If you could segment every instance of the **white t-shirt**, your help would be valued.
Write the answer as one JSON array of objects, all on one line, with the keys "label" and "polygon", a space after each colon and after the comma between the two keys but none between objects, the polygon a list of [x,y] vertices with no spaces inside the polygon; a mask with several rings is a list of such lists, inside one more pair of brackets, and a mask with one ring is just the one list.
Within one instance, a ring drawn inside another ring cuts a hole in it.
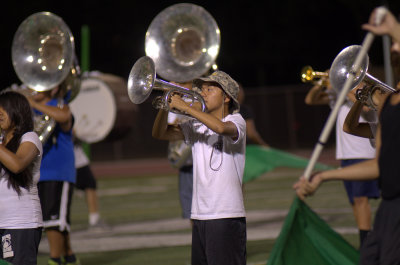
[{"label": "white t-shirt", "polygon": [[[339,109],[336,124],[336,160],[351,159],[371,159],[375,157],[375,148],[371,144],[370,139],[362,137],[355,136],[347,133],[343,131],[343,125],[347,115],[350,110],[350,106],[344,103]],[[360,122],[365,122],[367,121],[360,116]]]},{"label": "white t-shirt", "polygon": [[[193,164],[193,193],[191,213],[191,218],[200,220],[245,217],[245,213],[242,190],[242,184],[245,162],[246,128],[246,124],[240,113],[225,116],[224,121],[231,121],[236,125],[238,132],[238,139],[234,141],[232,138],[220,136],[203,124],[196,120],[192,120],[185,123],[181,124],[182,130],[188,143],[192,144]],[[213,146],[221,137],[223,143],[222,152]]]},{"label": "white t-shirt", "polygon": [[81,145],[79,144],[74,144],[74,148],[75,164],[75,168],[81,168],[81,167],[89,165],[90,162],[88,158]]},{"label": "white t-shirt", "polygon": [[8,184],[8,175],[3,168],[0,174],[0,229],[8,228],[9,229],[16,229],[35,228],[43,226],[41,206],[38,194],[37,184],[40,177],[40,167],[43,151],[42,144],[39,139],[37,134],[34,132],[26,132],[21,138],[21,143],[26,142],[33,142],[39,151],[39,154],[33,162],[34,165],[32,170],[33,182],[29,190],[21,187],[21,196]]},{"label": "white t-shirt", "polygon": [[[189,166],[193,164],[191,149],[191,148],[186,142],[181,140],[176,140],[178,141],[170,141],[168,147],[168,158],[173,165],[174,163],[175,168],[177,163],[178,164],[182,167],[183,166]],[[189,117],[184,115],[171,112],[169,112],[168,115],[168,124],[180,124],[185,122],[192,118]]]}]

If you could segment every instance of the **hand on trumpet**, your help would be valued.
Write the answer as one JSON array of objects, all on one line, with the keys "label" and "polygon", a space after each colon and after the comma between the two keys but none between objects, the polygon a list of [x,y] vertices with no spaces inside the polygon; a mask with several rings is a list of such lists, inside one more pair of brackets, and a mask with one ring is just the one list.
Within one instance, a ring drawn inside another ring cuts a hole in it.
[{"label": "hand on trumpet", "polygon": [[190,109],[190,104],[184,101],[180,95],[176,93],[174,93],[170,98],[168,102],[170,111],[171,110],[173,109],[186,113],[188,109],[189,107]]}]

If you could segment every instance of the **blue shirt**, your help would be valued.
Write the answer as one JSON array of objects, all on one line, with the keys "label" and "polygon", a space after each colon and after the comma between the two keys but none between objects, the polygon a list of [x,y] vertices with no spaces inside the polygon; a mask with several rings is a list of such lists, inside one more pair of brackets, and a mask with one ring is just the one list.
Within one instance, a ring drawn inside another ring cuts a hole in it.
[{"label": "blue shirt", "polygon": [[[47,141],[43,146],[43,156],[41,164],[40,173],[40,181],[66,181],[72,183],[76,183],[76,173],[75,166],[73,145],[72,134],[72,125],[70,130],[66,132],[62,131],[58,122],[54,130],[54,131]],[[52,106],[57,106],[58,101],[57,99],[53,99],[45,104]],[[41,115],[42,113],[34,109],[36,115],[37,114]]]}]

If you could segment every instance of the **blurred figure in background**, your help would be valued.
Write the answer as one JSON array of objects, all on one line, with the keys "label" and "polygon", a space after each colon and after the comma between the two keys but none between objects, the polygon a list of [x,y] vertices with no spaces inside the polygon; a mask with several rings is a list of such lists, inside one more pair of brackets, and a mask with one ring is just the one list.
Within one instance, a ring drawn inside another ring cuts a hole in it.
[{"label": "blurred figure in background", "polygon": [[260,145],[266,147],[270,147],[266,142],[260,135],[256,127],[254,118],[254,114],[253,110],[249,105],[243,104],[245,99],[245,92],[243,87],[239,82],[239,90],[238,99],[240,106],[240,113],[246,122],[246,135],[247,137],[246,144],[255,144]]},{"label": "blurred figure in background", "polygon": [[99,211],[99,207],[97,191],[97,182],[95,177],[91,169],[89,159],[83,149],[81,141],[75,138],[74,141],[74,153],[75,157],[76,177],[76,182],[75,187],[79,190],[84,191],[89,214],[88,216],[89,230],[94,231],[101,231],[108,228],[108,227],[101,218]]},{"label": "blurred figure in background", "polygon": [[76,176],[74,156],[72,136],[72,131],[74,119],[67,102],[59,90],[59,86],[50,90],[37,93],[28,99],[30,104],[36,115],[47,115],[56,122],[54,130],[47,141],[43,146],[43,156],[40,171],[40,180],[38,184],[39,194],[43,215],[44,226],[50,249],[50,258],[47,265],[59,265],[63,264],[72,265],[79,265],[80,263],[76,257],[71,247],[70,236],[70,209],[72,201],[73,188],[76,180]]},{"label": "blurred figure in background", "polygon": [[[168,150],[168,158],[171,164],[174,168],[178,168],[179,171],[178,180],[179,197],[182,213],[182,218],[190,220],[190,224],[192,225],[192,222],[190,218],[191,212],[192,201],[193,187],[193,167],[192,150],[191,145],[189,145],[183,140],[175,140],[169,141]],[[175,113],[170,111],[168,114],[168,124],[174,126],[178,126],[182,123],[187,121],[190,118],[184,115]],[[188,89],[192,89],[192,82],[190,81],[185,83],[173,83],[175,84],[184,87]]]}]

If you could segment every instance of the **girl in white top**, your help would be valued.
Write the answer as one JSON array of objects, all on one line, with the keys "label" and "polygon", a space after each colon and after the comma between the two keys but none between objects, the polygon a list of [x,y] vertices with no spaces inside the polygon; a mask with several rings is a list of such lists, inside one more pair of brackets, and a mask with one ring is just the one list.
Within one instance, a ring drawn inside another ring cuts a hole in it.
[{"label": "girl in white top", "polygon": [[239,112],[239,104],[237,98],[239,86],[230,76],[221,71],[217,71],[205,78],[198,78],[193,81],[193,88],[201,88],[201,95],[205,102],[207,111],[203,112],[183,101],[179,95],[173,95],[168,103],[170,109],[176,109],[196,118],[179,126],[169,125],[167,121],[168,112],[160,109],[153,126],[153,137],[166,140],[174,140],[185,139],[187,143],[192,144],[193,166],[193,194],[191,216],[193,221],[192,240],[192,257],[191,264],[207,264],[230,265],[246,265],[246,224],[242,190],[242,182],[245,162],[246,124]]},{"label": "girl in white top", "polygon": [[0,145],[0,162],[1,166],[0,177],[0,235],[1,237],[0,258],[17,265],[18,264],[37,264],[37,254],[42,232],[42,214],[40,202],[38,195],[37,183],[40,176],[40,168],[42,153],[42,144],[39,139],[37,134],[33,131],[33,121],[31,108],[26,98],[21,94],[11,91],[5,91],[0,94],[0,126],[2,134],[2,142]]}]

